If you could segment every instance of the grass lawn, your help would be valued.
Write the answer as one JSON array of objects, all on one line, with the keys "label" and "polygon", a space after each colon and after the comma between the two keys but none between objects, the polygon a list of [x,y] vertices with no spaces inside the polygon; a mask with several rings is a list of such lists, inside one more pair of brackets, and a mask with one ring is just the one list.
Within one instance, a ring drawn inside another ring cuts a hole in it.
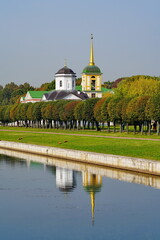
[{"label": "grass lawn", "polygon": [[[137,157],[148,159],[156,160],[160,160],[160,141],[143,140],[123,139],[98,138],[95,137],[67,135],[55,135],[43,133],[23,132],[19,132],[25,130],[22,128],[17,128],[17,132],[8,131],[6,132],[0,131],[0,140],[19,142],[48,146],[63,148],[95,152],[100,153],[112,154],[119,155]],[[67,131],[57,130],[57,132],[70,133],[81,133],[85,132],[87,134],[91,134],[91,131]],[[32,129],[34,131],[48,131],[45,129]],[[97,132],[92,131],[92,134],[97,134]],[[98,136],[99,135],[103,134],[98,132]],[[116,133],[111,135],[116,136]],[[16,128],[10,128],[13,130]],[[133,138],[136,135],[132,135]],[[23,138],[20,141],[19,138]],[[155,136],[151,138],[156,138]],[[27,130],[31,131],[31,129]]]},{"label": "grass lawn", "polygon": [[42,132],[48,132],[61,133],[77,134],[94,135],[108,136],[119,137],[126,137],[141,138],[158,139],[160,139],[160,134],[158,137],[156,133],[153,133],[150,135],[145,134],[145,133],[142,135],[139,133],[134,134],[133,131],[132,131],[127,134],[126,132],[120,133],[118,129],[116,133],[112,132],[108,133],[107,130],[98,131],[94,130],[74,130],[70,130],[56,129],[52,129],[34,128],[16,127],[1,127],[0,125],[0,130],[10,130],[25,131]]}]

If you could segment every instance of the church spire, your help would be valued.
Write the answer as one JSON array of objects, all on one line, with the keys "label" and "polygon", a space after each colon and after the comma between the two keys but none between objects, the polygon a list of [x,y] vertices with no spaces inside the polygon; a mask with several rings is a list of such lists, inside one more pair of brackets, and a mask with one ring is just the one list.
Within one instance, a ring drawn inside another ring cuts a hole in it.
[{"label": "church spire", "polygon": [[95,194],[92,190],[90,193],[91,205],[92,209],[91,207],[92,217],[92,225],[94,225],[94,217],[95,203]]},{"label": "church spire", "polygon": [[90,53],[90,61],[89,65],[91,66],[95,65],[94,60],[94,56],[93,43],[93,34],[91,34],[91,40]]},{"label": "church spire", "polygon": [[65,57],[64,62],[64,67],[67,67],[67,59]]}]

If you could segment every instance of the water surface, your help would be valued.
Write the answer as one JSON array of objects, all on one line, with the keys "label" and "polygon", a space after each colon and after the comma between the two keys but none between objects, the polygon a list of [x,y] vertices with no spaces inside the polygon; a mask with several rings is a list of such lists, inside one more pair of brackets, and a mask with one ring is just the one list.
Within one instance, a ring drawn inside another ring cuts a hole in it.
[{"label": "water surface", "polygon": [[[136,240],[160,239],[160,229],[159,224],[160,210],[159,206],[160,198],[160,179],[155,177],[111,169],[95,168],[97,167],[60,161],[52,161],[54,166],[37,163],[33,156],[29,161],[26,155],[26,160],[15,157],[14,158],[6,155],[0,155],[0,239],[5,240],[9,240],[13,239],[18,240],[49,240],[53,239],[58,240],[64,239],[75,240],[79,239],[88,240],[92,239],[125,240],[137,239]],[[51,161],[47,159],[47,162]]]}]

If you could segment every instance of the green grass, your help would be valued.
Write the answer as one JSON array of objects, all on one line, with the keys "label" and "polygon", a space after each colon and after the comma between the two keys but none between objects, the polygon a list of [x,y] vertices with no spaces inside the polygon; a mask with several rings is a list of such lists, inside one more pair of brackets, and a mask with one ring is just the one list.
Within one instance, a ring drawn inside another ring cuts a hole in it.
[{"label": "green grass", "polygon": [[153,133],[150,135],[145,134],[145,133],[142,135],[139,133],[134,134],[133,132],[129,132],[128,135],[126,132],[120,133],[118,129],[116,133],[113,133],[113,131],[109,133],[108,134],[107,130],[98,131],[94,130],[74,130],[70,130],[56,129],[52,129],[34,128],[16,127],[0,127],[0,131],[1,129],[8,130],[26,131],[39,132],[50,132],[68,134],[66,133],[73,134],[77,134],[94,135],[106,136],[121,137],[126,137],[141,138],[156,139],[160,139],[160,134],[158,137],[156,133]]},{"label": "green grass", "polygon": [[[143,140],[123,139],[116,139],[92,137],[84,136],[64,135],[48,134],[44,133],[22,132],[18,131],[14,132],[10,131],[5,132],[1,131],[0,134],[0,140],[19,142],[48,146],[63,148],[95,152],[100,153],[112,154],[126,156],[145,158],[145,159],[160,160],[160,141]],[[36,129],[37,131],[41,131],[43,129]],[[64,131],[67,132],[71,133],[71,131]],[[17,129],[24,130],[23,128]],[[19,138],[23,138],[20,141]],[[76,131],[73,132],[76,133]]]}]

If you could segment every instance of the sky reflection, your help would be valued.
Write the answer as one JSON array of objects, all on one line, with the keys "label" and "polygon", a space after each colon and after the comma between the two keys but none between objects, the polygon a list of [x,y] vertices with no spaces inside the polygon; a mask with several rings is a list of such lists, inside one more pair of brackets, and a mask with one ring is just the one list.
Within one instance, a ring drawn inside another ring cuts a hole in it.
[{"label": "sky reflection", "polygon": [[[156,177],[111,169],[98,168],[94,166],[90,166],[57,160],[52,160],[53,166],[36,162],[36,158],[30,156],[34,162],[29,160],[29,156],[24,160],[18,158],[14,158],[4,155],[0,155],[0,197],[1,201],[0,208],[0,238],[4,240],[13,239],[41,239],[49,240],[52,239],[133,239],[159,239],[160,235],[159,226],[159,221],[160,211],[158,207],[160,198],[159,183],[159,177]],[[46,160],[50,163],[50,159]]]}]

